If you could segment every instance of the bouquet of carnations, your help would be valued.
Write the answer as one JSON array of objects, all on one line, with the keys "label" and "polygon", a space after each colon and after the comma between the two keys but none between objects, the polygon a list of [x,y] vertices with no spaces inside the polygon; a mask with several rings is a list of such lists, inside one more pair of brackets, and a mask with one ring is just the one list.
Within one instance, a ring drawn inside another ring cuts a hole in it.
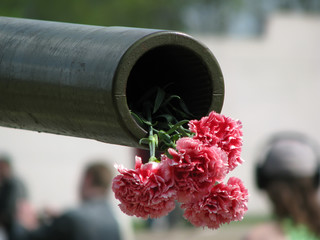
[{"label": "bouquet of carnations", "polygon": [[[199,120],[183,121],[169,127],[168,131],[154,130],[153,125],[149,122],[150,129],[148,138],[140,140],[144,143],[149,143],[151,155],[148,163],[144,163],[138,155],[135,159],[135,169],[127,169],[122,166],[115,165],[120,174],[113,179],[112,188],[116,198],[120,201],[119,207],[126,214],[143,218],[158,218],[166,215],[176,207],[175,201],[181,202],[181,207],[184,211],[184,217],[194,225],[216,229],[222,224],[233,221],[242,220],[243,216],[247,209],[248,192],[239,178],[232,177],[225,181],[227,174],[243,162],[240,156],[242,144],[242,126],[241,122],[212,111],[208,116],[203,117]],[[158,139],[162,139],[162,145],[163,153],[159,160],[155,156],[155,147],[159,145]],[[187,125],[189,129],[184,129],[182,125]]]}]

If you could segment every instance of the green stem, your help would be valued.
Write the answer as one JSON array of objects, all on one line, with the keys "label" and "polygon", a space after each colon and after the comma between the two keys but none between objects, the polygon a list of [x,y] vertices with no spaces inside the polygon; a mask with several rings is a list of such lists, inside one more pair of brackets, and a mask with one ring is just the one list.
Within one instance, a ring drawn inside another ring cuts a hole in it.
[{"label": "green stem", "polygon": [[153,134],[153,128],[154,127],[150,126],[149,137],[149,142],[150,156],[150,160],[154,159],[155,157],[155,142]]},{"label": "green stem", "polygon": [[153,128],[152,123],[153,125],[152,118],[150,108],[147,108],[146,110],[147,114],[147,118],[150,123],[151,123],[149,133],[149,147],[150,155],[149,162],[158,162],[158,160],[155,155],[156,145],[158,144],[157,142],[157,138],[156,134],[153,133]]}]

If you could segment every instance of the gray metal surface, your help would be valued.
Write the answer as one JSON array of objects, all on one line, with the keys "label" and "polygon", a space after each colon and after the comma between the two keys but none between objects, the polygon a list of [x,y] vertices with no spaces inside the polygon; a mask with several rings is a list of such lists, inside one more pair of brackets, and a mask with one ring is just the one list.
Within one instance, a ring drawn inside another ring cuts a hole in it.
[{"label": "gray metal surface", "polygon": [[137,147],[139,139],[147,133],[134,121],[129,112],[129,106],[137,107],[134,103],[139,96],[155,85],[163,86],[173,81],[173,94],[179,94],[187,104],[190,110],[199,118],[212,110],[220,112],[222,107],[224,95],[224,86],[222,74],[219,65],[210,51],[200,43],[189,36],[181,33],[160,30],[117,27],[105,27],[22,19],[0,17],[0,126],[18,128],[64,135],[94,139],[104,142]]}]

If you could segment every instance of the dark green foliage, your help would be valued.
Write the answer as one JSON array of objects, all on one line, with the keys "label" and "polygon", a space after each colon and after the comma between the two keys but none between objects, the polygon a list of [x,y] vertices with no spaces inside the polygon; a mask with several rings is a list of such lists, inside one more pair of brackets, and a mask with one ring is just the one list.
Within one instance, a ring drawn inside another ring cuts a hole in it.
[{"label": "dark green foliage", "polygon": [[171,29],[180,29],[182,26],[180,15],[181,6],[186,0],[159,0],[155,1],[145,0],[69,0],[56,0],[52,1],[40,0],[0,0],[0,15],[5,16],[29,18],[35,19],[68,22],[106,26],[123,26]]},{"label": "dark green foliage", "polygon": [[154,152],[156,147],[160,150],[168,149],[169,147],[174,148],[176,141],[182,137],[190,137],[192,134],[187,127],[187,123],[194,117],[189,111],[183,100],[178,95],[171,95],[166,92],[166,87],[171,87],[169,86],[162,88],[156,86],[141,97],[139,102],[143,105],[143,112],[131,112],[132,116],[136,119],[137,123],[146,129],[149,133],[149,137],[140,139],[140,143],[145,145],[149,144],[150,148],[150,152]]},{"label": "dark green foliage", "polygon": [[262,1],[264,0],[196,0],[198,1],[187,0],[79,0],[0,0],[0,15],[3,16],[28,18],[35,19],[108,26],[122,26],[146,28],[167,29],[191,32],[208,32],[218,34],[227,34],[230,30],[231,26],[237,25],[238,22],[249,17],[257,26],[256,33],[261,33],[264,29],[264,24],[269,13],[275,11],[295,11],[313,13],[320,13],[320,0],[299,0],[295,1],[287,0],[280,1],[276,0]]}]

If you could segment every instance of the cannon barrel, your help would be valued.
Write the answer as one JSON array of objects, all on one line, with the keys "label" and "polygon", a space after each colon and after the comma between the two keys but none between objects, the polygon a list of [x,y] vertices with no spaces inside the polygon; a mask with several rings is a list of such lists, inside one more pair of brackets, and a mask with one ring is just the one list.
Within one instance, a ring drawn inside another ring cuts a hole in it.
[{"label": "cannon barrel", "polygon": [[0,17],[0,126],[93,139],[108,143],[137,147],[139,139],[146,136],[146,131],[138,125],[130,113],[129,105],[134,112],[136,99],[155,86],[163,86],[171,84],[170,93],[179,95],[184,101],[191,112],[198,118],[213,110],[220,112],[223,104],[224,94],[224,81],[219,65],[210,50],[202,44],[188,35],[174,31],[121,27],[106,27],[25,19]]}]

